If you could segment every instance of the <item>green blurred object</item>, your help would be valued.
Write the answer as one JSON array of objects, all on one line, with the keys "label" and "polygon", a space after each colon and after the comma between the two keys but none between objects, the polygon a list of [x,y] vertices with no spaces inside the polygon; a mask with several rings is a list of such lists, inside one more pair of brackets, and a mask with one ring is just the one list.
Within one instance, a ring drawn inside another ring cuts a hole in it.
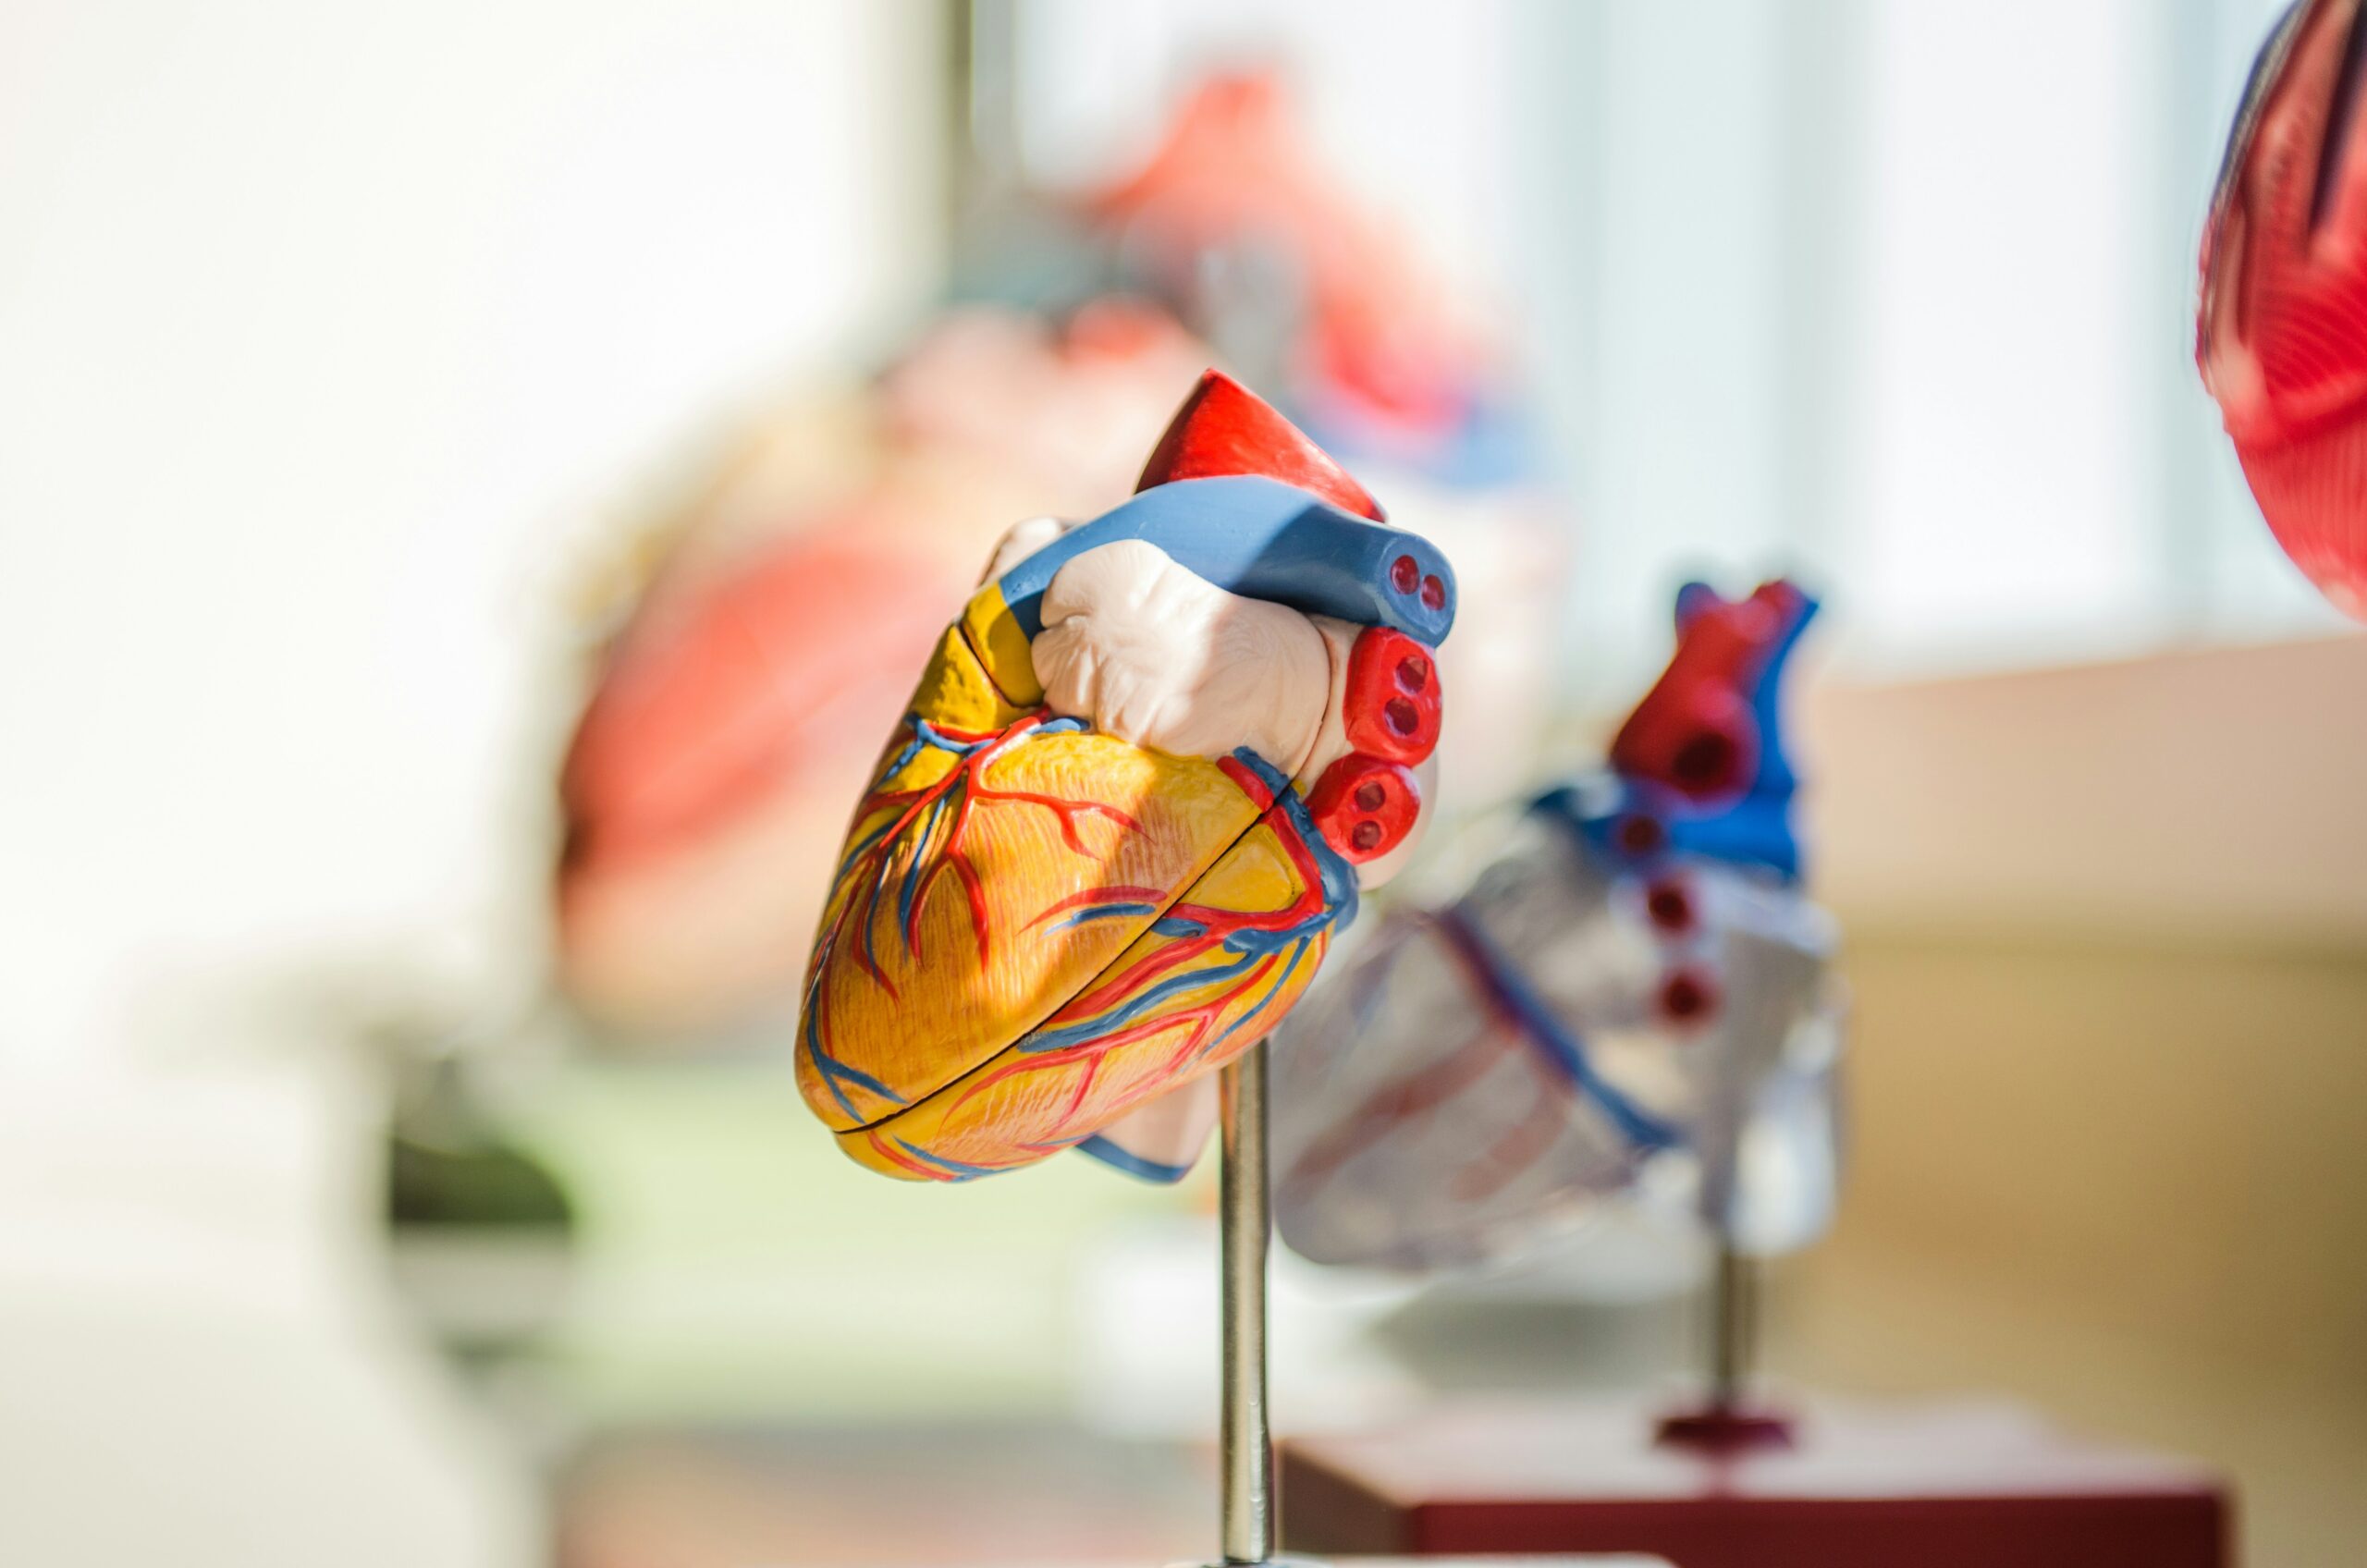
[{"label": "green blurred object", "polygon": [[399,1127],[390,1138],[386,1217],[394,1227],[533,1228],[567,1231],[574,1222],[573,1207],[561,1185],[526,1153],[497,1140],[451,1143],[408,1135]]},{"label": "green blurred object", "polygon": [[840,1155],[803,1108],[785,1060],[638,1065],[577,1060],[541,1082],[503,1132],[558,1179],[576,1212],[569,1307],[524,1353],[541,1379],[581,1418],[596,1425],[709,1421],[876,1424],[934,1419],[1027,1419],[1068,1415],[1075,1398],[1077,1275],[1099,1246],[1147,1222],[1208,1207],[1207,1182],[1152,1188],[1077,1158],[949,1189],[881,1182]]},{"label": "green blurred object", "polygon": [[386,1200],[391,1271],[399,1292],[446,1348],[466,1355],[507,1357],[522,1353],[563,1318],[571,1292],[576,1211],[563,1181],[502,1126],[469,1070],[465,1052],[397,1059],[398,1095],[387,1143]]}]

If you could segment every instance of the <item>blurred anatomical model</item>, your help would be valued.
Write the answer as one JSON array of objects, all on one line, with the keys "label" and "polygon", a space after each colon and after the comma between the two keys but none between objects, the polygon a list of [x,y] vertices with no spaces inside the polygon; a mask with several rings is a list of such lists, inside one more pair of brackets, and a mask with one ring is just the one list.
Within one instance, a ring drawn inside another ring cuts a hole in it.
[{"label": "blurred anatomical model", "polygon": [[2285,15],[2259,57],[2229,140],[2205,231],[2196,355],[2263,515],[2285,551],[2337,606],[2367,619],[2367,117],[2359,113],[2367,74],[2367,9],[2353,0],[2300,0]]},{"label": "blurred anatomical model", "polygon": [[1802,1245],[1829,1222],[1836,1159],[1835,1072],[1840,1044],[1832,921],[1805,897],[1789,811],[1795,781],[1782,739],[1778,694],[1783,666],[1813,605],[1780,581],[1731,603],[1696,583],[1679,595],[1679,643],[1667,671],[1621,729],[1605,768],[1543,793],[1447,888],[1396,903],[1331,971],[1275,1040],[1277,1214],[1285,1241],[1316,1261],[1418,1270],[1520,1258],[1617,1201],[1679,1202],[1727,1245],[1752,1254]]},{"label": "blurred anatomical model", "polygon": [[847,809],[909,690],[910,672],[942,629],[942,604],[963,592],[1010,518],[1043,509],[1088,513],[1124,491],[1132,475],[1111,468],[1108,455],[1151,429],[1198,366],[1193,342],[1160,313],[1113,302],[1083,312],[1057,333],[1024,317],[978,311],[947,317],[865,396],[805,409],[758,434],[678,523],[679,538],[601,662],[598,683],[570,747],[560,783],[568,833],[558,885],[562,976],[579,1002],[613,1023],[661,1035],[789,1009]]},{"label": "blurred anatomical model", "polygon": [[1304,153],[1280,96],[1263,78],[1225,78],[1191,95],[1166,146],[1134,178],[1085,202],[1085,240],[1104,289],[1061,315],[977,304],[947,312],[873,385],[768,420],[689,505],[639,536],[650,567],[626,572],[630,608],[605,649],[560,779],[566,832],[556,898],[561,980],[578,1006],[627,1035],[668,1041],[789,1011],[851,800],[942,619],[1012,517],[1089,518],[1122,500],[1175,393],[1210,358],[1203,338],[1272,365],[1286,399],[1454,555],[1477,612],[1452,656],[1462,689],[1432,804],[1453,815],[1523,784],[1548,694],[1563,552],[1559,530],[1518,458],[1502,373],[1406,248],[1344,201]]}]

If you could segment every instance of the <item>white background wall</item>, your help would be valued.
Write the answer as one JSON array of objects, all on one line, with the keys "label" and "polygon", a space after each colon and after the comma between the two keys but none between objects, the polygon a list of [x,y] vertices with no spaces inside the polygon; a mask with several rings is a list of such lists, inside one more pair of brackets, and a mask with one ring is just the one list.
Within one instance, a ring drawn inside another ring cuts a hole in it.
[{"label": "white background wall", "polygon": [[541,606],[563,577],[551,549],[700,417],[777,381],[794,357],[855,345],[924,294],[938,261],[938,9],[935,5],[666,0],[316,5],[298,0],[18,0],[0,9],[0,1063],[87,1063],[133,1008],[170,1008],[169,988],[224,966],[431,937],[486,917],[509,864]]},{"label": "white background wall", "polygon": [[324,1030],[252,1005],[370,957],[395,977],[423,966],[470,977],[509,901],[532,897],[536,810],[564,548],[682,436],[807,364],[864,346],[926,294],[938,265],[939,8],[931,4],[616,0],[314,4],[308,0],[17,0],[0,8],[0,1561],[51,1563],[497,1564],[539,1559],[533,1479],[390,1308],[377,1237],[384,1106]]}]

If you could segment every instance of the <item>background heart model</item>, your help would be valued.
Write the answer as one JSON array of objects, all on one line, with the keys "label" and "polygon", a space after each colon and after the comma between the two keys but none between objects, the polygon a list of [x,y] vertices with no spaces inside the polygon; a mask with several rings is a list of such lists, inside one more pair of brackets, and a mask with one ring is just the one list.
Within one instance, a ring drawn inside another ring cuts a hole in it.
[{"label": "background heart model", "polygon": [[1155,448],[1133,498],[1082,526],[1041,519],[1014,528],[932,656],[854,814],[814,946],[797,1029],[797,1075],[805,1098],[857,1162],[905,1180],[958,1181],[1026,1165],[1072,1146],[1147,1178],[1178,1180],[1204,1144],[1216,1109],[1212,1072],[1271,1031],[1295,1002],[1367,888],[1392,874],[1416,841],[1441,713],[1436,651],[1455,616],[1453,570],[1428,541],[1391,527],[1365,489],[1268,405],[1214,371],[1203,377]]},{"label": "background heart model", "polygon": [[2367,8],[2354,0],[2297,0],[2260,52],[2231,132],[2204,232],[2196,356],[2265,520],[2286,552],[2338,607],[2367,619],[2367,116],[2361,116],[2361,88],[2367,83]]}]

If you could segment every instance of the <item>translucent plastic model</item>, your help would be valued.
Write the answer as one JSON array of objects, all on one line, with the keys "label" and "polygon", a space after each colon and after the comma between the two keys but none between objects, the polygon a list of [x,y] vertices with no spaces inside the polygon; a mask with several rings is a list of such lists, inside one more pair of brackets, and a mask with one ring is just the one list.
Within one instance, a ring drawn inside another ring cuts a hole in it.
[{"label": "translucent plastic model", "polygon": [[1822,1231],[1832,1209],[1836,1146],[1835,1072],[1839,1043],[1834,922],[1806,897],[1790,809],[1796,780],[1784,747],[1777,698],[1784,662],[1815,606],[1787,582],[1731,603],[1696,583],[1678,595],[1678,647],[1666,672],[1620,730],[1605,767],[1538,796],[1441,895],[1394,906],[1330,973],[1275,1037],[1275,1181],[1279,1228],[1289,1245],[1317,1262],[1415,1269],[1500,1260],[1522,1253],[1619,1197],[1691,1204],[1720,1242],[1750,1254],[1789,1250]]}]

